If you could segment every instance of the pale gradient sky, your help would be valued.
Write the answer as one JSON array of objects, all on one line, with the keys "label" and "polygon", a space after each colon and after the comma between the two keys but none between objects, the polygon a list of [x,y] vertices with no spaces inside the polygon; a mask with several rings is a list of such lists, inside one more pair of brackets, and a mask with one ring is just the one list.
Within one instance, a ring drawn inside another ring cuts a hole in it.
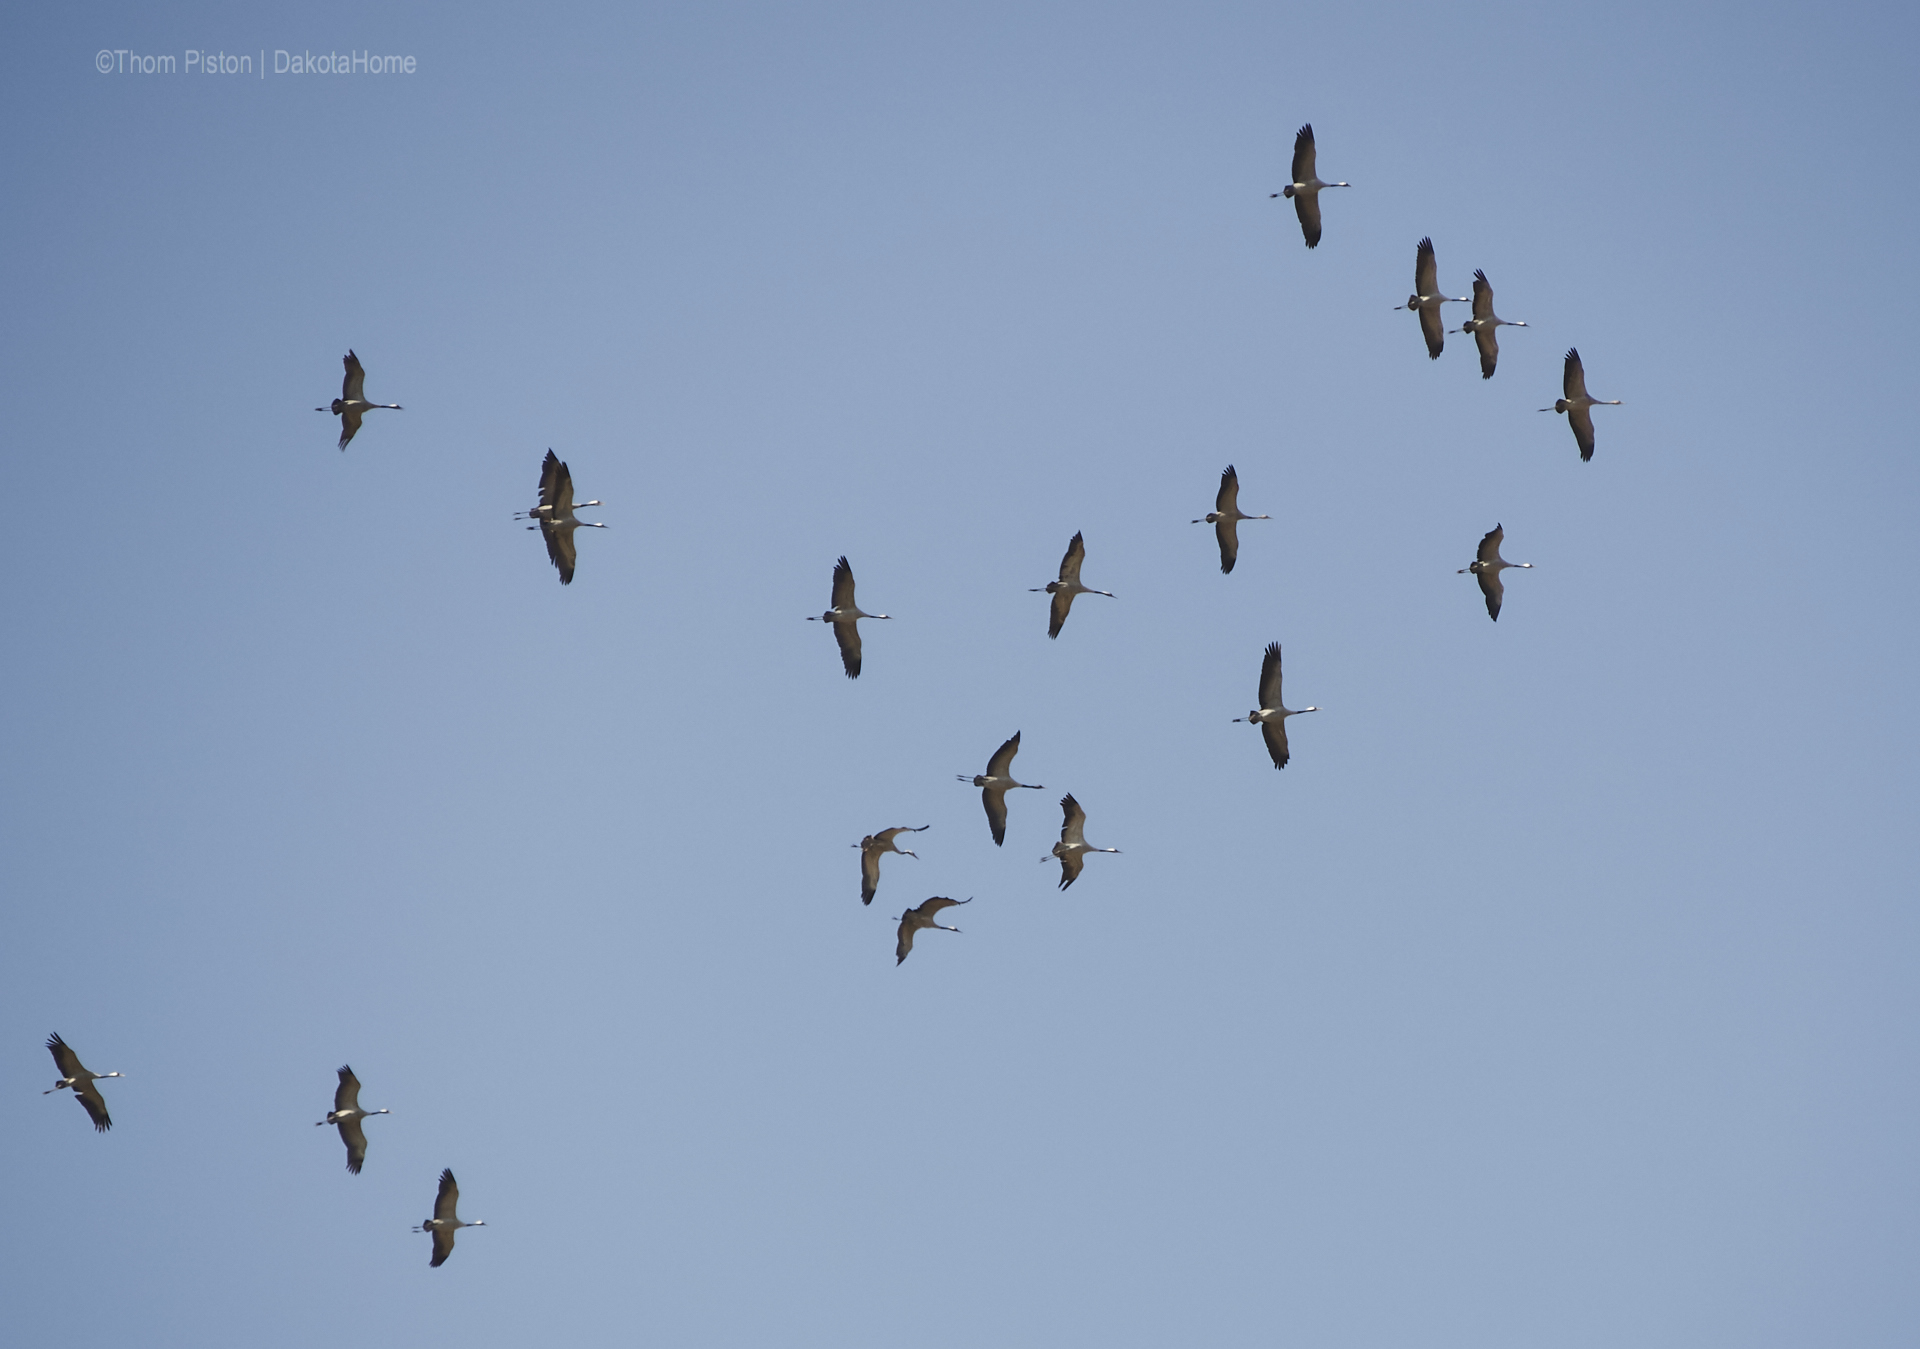
[{"label": "pale gradient sky", "polygon": [[[21,1344],[209,1349],[398,1343],[1570,1349],[1912,1345],[1920,1334],[1914,882],[1916,518],[1911,247],[1920,194],[1920,19],[1906,6],[715,5],[543,8],[343,5],[102,5],[14,11],[0,96],[8,511],[0,773],[0,1135],[13,1162],[0,1219],[0,1326]],[[1454,292],[1484,266],[1515,329],[1489,382],[1462,337],[1431,363],[1401,303],[1424,234]],[[97,50],[370,50],[416,57],[411,77],[99,75]],[[520,526],[548,446],[604,505],[567,590]],[[1267,641],[1286,644],[1294,763],[1276,775],[1244,715]],[[1306,120],[1337,192],[1312,254],[1276,191]],[[875,610],[856,684],[816,623],[842,552]],[[1024,793],[996,850],[966,774],[1018,728]],[[381,1118],[359,1178],[319,1119],[349,1061]],[[51,1085],[50,1031],[104,1072],[116,1125],[104,1138]],[[485,1227],[433,1272],[419,1222],[445,1165]],[[1040,865],[1070,789],[1107,846],[1065,895]],[[1551,403],[1571,344],[1600,396],[1598,455],[1584,466]],[[1043,585],[1077,529],[1101,589],[1049,643]],[[1255,524],[1227,578],[1199,516],[1230,461]],[[350,346],[385,402],[344,456],[325,416]],[[1461,568],[1496,521],[1522,572],[1494,625]],[[853,840],[892,824],[930,825],[862,909]],[[933,893],[976,899],[895,969],[892,915]]]}]

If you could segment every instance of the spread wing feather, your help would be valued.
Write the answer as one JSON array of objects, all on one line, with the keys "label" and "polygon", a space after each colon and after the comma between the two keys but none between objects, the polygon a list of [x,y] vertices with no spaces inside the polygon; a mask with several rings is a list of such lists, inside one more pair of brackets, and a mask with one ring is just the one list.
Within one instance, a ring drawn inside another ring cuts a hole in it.
[{"label": "spread wing feather", "polygon": [[1259,684],[1258,694],[1261,710],[1282,707],[1282,648],[1278,642],[1272,642],[1265,648]]},{"label": "spread wing feather", "polygon": [[1260,723],[1265,743],[1276,770],[1285,768],[1290,757],[1284,719]]},{"label": "spread wing feather", "polygon": [[832,582],[832,607],[836,609],[849,609],[855,607],[855,580],[846,556],[841,556],[835,565]]},{"label": "spread wing feather", "polygon": [[829,623],[838,644],[846,676],[851,679],[858,678],[862,667],[862,644],[856,621]]},{"label": "spread wing feather", "polygon": [[1073,592],[1061,590],[1053,593],[1050,608],[1049,638],[1057,638],[1069,614],[1074,596]]},{"label": "spread wing feather", "polygon": [[997,846],[1003,846],[1007,821],[1006,791],[987,788],[982,793],[983,803],[993,839]]},{"label": "spread wing feather", "polygon": [[1296,183],[1309,182],[1315,176],[1317,153],[1312,125],[1308,122],[1297,131],[1291,167],[1292,181]]},{"label": "spread wing feather", "polygon": [[346,1169],[356,1175],[361,1172],[367,1149],[367,1142],[359,1118],[339,1122],[336,1126],[347,1151]]}]

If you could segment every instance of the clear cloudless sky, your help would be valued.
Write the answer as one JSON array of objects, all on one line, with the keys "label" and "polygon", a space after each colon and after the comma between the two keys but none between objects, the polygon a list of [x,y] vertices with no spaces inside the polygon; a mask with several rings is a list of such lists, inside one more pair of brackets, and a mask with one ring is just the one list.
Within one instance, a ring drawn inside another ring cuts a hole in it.
[{"label": "clear cloudless sky", "polygon": [[[1911,1346],[1920,1335],[1916,1064],[1914,222],[1920,211],[1920,20],[1907,5],[375,4],[13,7],[0,86],[7,524],[1,533],[0,1336],[26,1346],[393,1345],[1560,1347]],[[1484,267],[1511,319],[1492,381],[1459,336],[1431,362],[1402,303],[1426,234],[1451,294]],[[600,506],[567,589],[520,524],[550,446]],[[1294,762],[1276,774],[1244,715],[1268,641],[1285,645]],[[817,615],[844,552],[868,609],[865,674],[848,682]],[[1309,253],[1280,189],[1300,123],[1318,131],[1326,239]],[[321,1118],[344,1062],[380,1108],[358,1178]],[[113,1080],[107,1136],[50,1086],[52,1031]],[[1007,845],[994,848],[968,775],[1023,731]],[[1573,345],[1602,397],[1591,464],[1549,405]],[[432,1271],[422,1220],[444,1166],[482,1227]],[[1042,865],[1070,790],[1104,846],[1069,892]],[[1200,526],[1228,462],[1253,513],[1231,577]],[[385,403],[342,455],[329,402],[350,346]],[[1077,529],[1095,587],[1051,643],[1040,594]],[[1517,561],[1497,625],[1460,569],[1496,522]],[[929,825],[862,908],[854,840],[888,825]],[[274,75],[275,51],[412,56],[414,74]],[[893,919],[935,893],[972,902],[897,967]],[[189,72],[187,51],[267,58],[267,75]]]}]

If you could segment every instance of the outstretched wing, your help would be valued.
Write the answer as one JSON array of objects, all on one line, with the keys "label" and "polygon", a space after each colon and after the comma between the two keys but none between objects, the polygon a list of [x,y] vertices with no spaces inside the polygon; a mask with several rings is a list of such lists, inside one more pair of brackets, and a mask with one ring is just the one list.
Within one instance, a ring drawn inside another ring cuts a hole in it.
[{"label": "outstretched wing", "polygon": [[1416,262],[1415,295],[1423,297],[1438,295],[1436,254],[1430,237],[1424,237],[1417,246]]},{"label": "outstretched wing", "polygon": [[842,556],[837,562],[833,571],[831,601],[832,607],[836,609],[850,609],[855,607],[855,580],[846,556]]},{"label": "outstretched wing", "polygon": [[1237,522],[1231,518],[1221,518],[1215,523],[1216,536],[1220,551],[1221,569],[1223,573],[1231,573],[1237,560],[1238,541],[1237,536]]},{"label": "outstretched wing", "polygon": [[1282,648],[1278,642],[1272,642],[1265,649],[1258,689],[1258,696],[1261,710],[1282,707]]},{"label": "outstretched wing", "polygon": [[51,1035],[46,1044],[54,1059],[63,1079],[73,1078],[86,1071],[75,1053],[57,1033]]},{"label": "outstretched wing", "polygon": [[1222,473],[1220,486],[1216,496],[1216,512],[1227,513],[1237,511],[1237,496],[1239,488],[1236,469],[1230,464]]},{"label": "outstretched wing", "polygon": [[438,1222],[448,1223],[457,1221],[457,1205],[459,1194],[457,1183],[449,1167],[440,1174],[434,1209],[434,1217]]},{"label": "outstretched wing", "polygon": [[343,357],[344,375],[342,393],[343,398],[349,402],[364,401],[364,386],[365,372],[355,353],[351,350]]},{"label": "outstretched wing", "polygon": [[73,1090],[76,1097],[87,1111],[97,1131],[106,1133],[113,1125],[105,1103],[95,1083],[91,1081],[85,1081],[76,1085]]},{"label": "outstretched wing", "polygon": [[1017,732],[1003,743],[990,758],[986,774],[991,777],[1004,777],[1009,775],[1011,764],[1020,747],[1021,733]]},{"label": "outstretched wing", "polygon": [[1059,885],[1060,890],[1068,888],[1080,875],[1084,867],[1084,853],[1073,851],[1060,856],[1062,875]]},{"label": "outstretched wing", "polygon": [[1437,359],[1442,353],[1444,346],[1444,322],[1437,307],[1420,307],[1416,310],[1430,359]]},{"label": "outstretched wing", "polygon": [[360,408],[350,407],[343,410],[341,414],[342,422],[341,433],[336,447],[343,451],[354,437],[362,424],[362,412]]},{"label": "outstretched wing", "polygon": [[1084,845],[1083,833],[1086,814],[1075,798],[1070,793],[1062,798],[1063,818],[1061,841],[1071,845]]},{"label": "outstretched wing", "polygon": [[1297,131],[1291,167],[1293,183],[1311,182],[1316,172],[1316,148],[1312,126],[1308,122]]},{"label": "outstretched wing", "polygon": [[1479,563],[1486,564],[1500,560],[1500,546],[1503,540],[1503,526],[1498,524],[1484,536],[1477,549],[1476,558]]},{"label": "outstretched wing", "polygon": [[1072,539],[1060,565],[1059,576],[1060,581],[1072,584],[1078,583],[1081,569],[1085,554],[1085,547],[1082,533],[1076,532]]},{"label": "outstretched wing", "polygon": [[[851,679],[858,678],[862,667],[862,644],[856,621],[831,622],[827,625],[833,629],[840,651],[846,676]],[[852,588],[849,583],[849,595]]]},{"label": "outstretched wing", "polygon": [[1492,620],[1497,621],[1503,599],[1504,585],[1498,570],[1490,568],[1477,573],[1477,579],[1483,594],[1489,615]]},{"label": "outstretched wing", "polygon": [[1563,390],[1565,398],[1570,401],[1587,398],[1583,365],[1577,349],[1571,347],[1566,354],[1563,375]]},{"label": "outstretched wing", "polygon": [[558,500],[560,476],[566,472],[565,466],[550,448],[542,461],[538,490],[539,505],[549,513]]},{"label": "outstretched wing", "polygon": [[550,517],[541,517],[540,526],[551,563],[558,571],[562,585],[569,585],[573,579],[577,557],[575,540],[576,526],[572,523],[555,523]]},{"label": "outstretched wing", "polygon": [[931,919],[941,911],[947,908],[971,902],[970,900],[957,900],[947,897],[931,897],[917,906],[915,911],[924,918]]},{"label": "outstretched wing", "polygon": [[1489,379],[1493,376],[1497,363],[1499,351],[1495,326],[1476,327],[1473,334],[1477,346],[1483,379]]},{"label": "outstretched wing", "polygon": [[997,846],[1003,845],[1007,820],[1006,791],[989,788],[983,789],[983,803],[993,839]]},{"label": "outstretched wing", "polygon": [[1590,409],[1584,406],[1568,407],[1568,419],[1580,451],[1582,462],[1590,461],[1593,455],[1595,446],[1595,434]]},{"label": "outstretched wing", "polygon": [[1295,193],[1294,202],[1297,217],[1303,234],[1304,242],[1309,249],[1316,248],[1322,237],[1322,220],[1318,193]]},{"label": "outstretched wing", "polygon": [[455,1230],[449,1227],[435,1227],[432,1236],[433,1250],[430,1267],[439,1267],[451,1256],[455,1242]]},{"label": "outstretched wing", "polygon": [[1493,317],[1493,290],[1483,270],[1476,270],[1474,276],[1472,302],[1472,315],[1477,320],[1485,320]]},{"label": "outstretched wing", "polygon": [[876,893],[880,877],[880,854],[877,848],[870,846],[863,846],[861,850],[861,869],[862,883],[861,894],[863,904],[870,904]]},{"label": "outstretched wing", "polygon": [[912,949],[916,925],[908,915],[903,914],[898,927],[896,950],[896,963],[897,967],[909,955]]},{"label": "outstretched wing", "polygon": [[1285,768],[1290,757],[1284,719],[1277,719],[1261,723],[1261,728],[1267,748],[1276,770]]},{"label": "outstretched wing", "polygon": [[347,1151],[346,1166],[350,1173],[360,1174],[366,1154],[367,1143],[359,1118],[339,1122],[336,1126]]},{"label": "outstretched wing", "polygon": [[1075,592],[1064,590],[1056,590],[1052,597],[1050,608],[1049,638],[1057,638],[1069,614]]},{"label": "outstretched wing", "polygon": [[350,1067],[344,1065],[336,1071],[339,1081],[334,1097],[334,1111],[338,1111],[358,1108],[358,1095],[360,1084]]}]

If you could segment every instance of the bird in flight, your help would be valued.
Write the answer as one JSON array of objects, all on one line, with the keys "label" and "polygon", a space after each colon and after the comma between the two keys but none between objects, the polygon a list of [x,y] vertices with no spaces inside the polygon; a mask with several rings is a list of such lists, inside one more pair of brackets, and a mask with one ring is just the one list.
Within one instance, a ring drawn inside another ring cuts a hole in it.
[{"label": "bird in flight", "polygon": [[1469,333],[1474,336],[1479,355],[1483,379],[1490,379],[1495,371],[1499,352],[1496,331],[1499,326],[1530,326],[1522,321],[1510,321],[1499,318],[1493,311],[1493,290],[1483,270],[1476,270],[1473,283],[1472,314],[1455,333]]},{"label": "bird in flight", "polygon": [[1437,281],[1437,263],[1431,238],[1423,238],[1417,247],[1415,291],[1405,305],[1394,308],[1415,312],[1419,320],[1430,358],[1437,359],[1443,352],[1445,330],[1439,307],[1446,302],[1469,302],[1468,297],[1450,297],[1440,293]]},{"label": "bird in flight", "polygon": [[367,1141],[362,1128],[362,1121],[370,1116],[391,1114],[386,1107],[376,1111],[362,1110],[358,1104],[359,1082],[349,1066],[343,1066],[337,1070],[338,1082],[334,1098],[334,1108],[315,1126],[335,1125],[347,1150],[347,1170],[356,1175],[361,1172],[367,1149]]},{"label": "bird in flight", "polygon": [[1056,859],[1061,862],[1062,874],[1059,887],[1062,891],[1072,885],[1082,872],[1086,855],[1091,852],[1120,853],[1118,848],[1098,848],[1088,845],[1084,839],[1085,812],[1073,796],[1069,794],[1061,800],[1064,816],[1060,839],[1053,847],[1049,855],[1038,859],[1043,863]]},{"label": "bird in flight", "polygon": [[1191,523],[1210,523],[1215,525],[1223,575],[1231,573],[1237,560],[1238,543],[1237,523],[1242,520],[1270,520],[1270,515],[1248,515],[1241,512],[1236,504],[1239,487],[1236,470],[1230,464],[1223,473],[1217,495],[1215,510]]},{"label": "bird in flight", "polygon": [[542,532],[550,561],[559,573],[561,583],[569,586],[574,575],[576,562],[575,530],[580,527],[606,528],[604,523],[578,521],[574,513],[576,509],[604,504],[597,499],[575,504],[573,497],[573,487],[568,466],[549,449],[542,463],[538,504],[528,512],[516,514],[515,518],[536,521],[526,527]]},{"label": "bird in flight", "polygon": [[1322,225],[1318,193],[1329,187],[1351,187],[1348,182],[1323,182],[1316,175],[1316,151],[1313,128],[1309,122],[1297,131],[1291,169],[1292,181],[1279,193],[1270,194],[1272,198],[1291,198],[1294,202],[1306,246],[1310,249],[1316,248],[1322,237]]},{"label": "bird in flight", "polygon": [[863,612],[855,602],[855,582],[848,559],[843,555],[837,562],[833,574],[831,600],[832,606],[822,615],[808,617],[808,621],[823,621],[832,628],[839,647],[846,676],[850,679],[859,678],[862,666],[862,643],[857,624],[861,618],[890,619],[891,615]]},{"label": "bird in flight", "polygon": [[1621,405],[1621,400],[1600,400],[1589,397],[1586,389],[1583,365],[1577,349],[1570,348],[1566,354],[1563,375],[1563,397],[1552,406],[1538,411],[1566,414],[1584,462],[1591,461],[1595,446],[1594,428],[1589,409],[1596,405]]},{"label": "bird in flight", "polygon": [[53,1087],[42,1093],[51,1094],[63,1089],[70,1089],[85,1109],[99,1133],[111,1130],[112,1122],[104,1100],[95,1083],[108,1078],[120,1078],[124,1075],[117,1071],[101,1074],[91,1072],[82,1065],[75,1051],[56,1033],[50,1036],[46,1043],[62,1076]]},{"label": "bird in flight", "polygon": [[1478,546],[1476,560],[1467,568],[1459,569],[1458,574],[1471,574],[1476,577],[1483,594],[1490,619],[1497,621],[1503,601],[1504,587],[1500,572],[1508,568],[1532,569],[1533,563],[1509,563],[1500,556],[1500,548],[1503,538],[1503,527],[1497,523],[1493,530],[1485,535]]},{"label": "bird in flight", "polygon": [[986,773],[979,775],[956,775],[959,780],[982,788],[982,800],[995,844],[1003,846],[1007,817],[1005,798],[1007,791],[1018,788],[1045,790],[1039,785],[1018,783],[1011,775],[1011,764],[1020,747],[1021,733],[1017,730],[990,758]]},{"label": "bird in flight", "polygon": [[971,902],[971,897],[967,900],[956,900],[945,897],[932,897],[903,913],[899,920],[896,950],[896,966],[903,962],[911,952],[916,931],[931,928],[959,933],[960,928],[939,924],[934,916],[946,908]]},{"label": "bird in flight", "polygon": [[457,1231],[462,1228],[486,1225],[484,1220],[462,1221],[457,1214],[459,1191],[451,1168],[443,1170],[440,1176],[433,1214],[413,1231],[431,1233],[433,1246],[430,1268],[443,1265],[453,1251]]},{"label": "bird in flight", "polygon": [[1059,578],[1040,588],[1031,588],[1032,593],[1049,593],[1052,597],[1050,612],[1049,638],[1057,638],[1068,616],[1074,597],[1079,594],[1088,593],[1114,597],[1111,592],[1090,589],[1080,582],[1081,567],[1085,557],[1085,547],[1082,534],[1076,531],[1060,564]]},{"label": "bird in flight", "polygon": [[1274,641],[1265,648],[1258,693],[1260,705],[1244,718],[1232,719],[1259,725],[1275,769],[1284,769],[1290,758],[1285,722],[1287,717],[1321,710],[1314,706],[1293,710],[1285,709],[1282,699],[1282,653],[1280,644]]},{"label": "bird in flight", "polygon": [[399,404],[376,404],[367,402],[363,391],[365,372],[354,352],[350,350],[343,358],[345,372],[341,397],[333,401],[330,407],[317,407],[315,411],[328,412],[341,417],[343,424],[337,447],[343,452],[360,428],[364,412],[373,409],[403,410]]},{"label": "bird in flight", "polygon": [[864,837],[856,846],[861,850],[862,904],[870,904],[875,896],[880,878],[880,859],[885,852],[892,852],[917,858],[917,854],[909,850],[899,848],[894,841],[901,832],[922,832],[931,826],[915,827],[893,827]]}]

